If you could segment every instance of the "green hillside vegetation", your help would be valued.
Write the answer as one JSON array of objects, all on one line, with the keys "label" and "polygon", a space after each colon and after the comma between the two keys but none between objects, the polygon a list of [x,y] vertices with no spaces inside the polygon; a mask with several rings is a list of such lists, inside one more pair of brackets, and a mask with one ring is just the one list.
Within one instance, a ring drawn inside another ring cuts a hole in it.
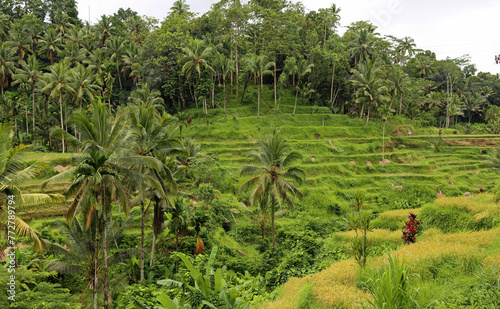
[{"label": "green hillside vegetation", "polygon": [[55,10],[55,1],[40,1],[39,6],[7,0],[0,12],[0,225],[5,232],[0,241],[0,285],[11,289],[0,292],[0,308],[235,308],[495,308],[500,306],[500,186],[497,179],[500,166],[500,82],[497,76],[477,71],[467,57],[439,60],[433,52],[419,50],[411,38],[382,37],[369,22],[354,22],[342,36],[337,31],[340,9],[335,6],[306,13],[302,6],[281,1],[219,2],[203,15],[195,16],[185,1],[178,0],[162,23],[127,8],[90,24],[78,20],[75,1],[64,1]]}]

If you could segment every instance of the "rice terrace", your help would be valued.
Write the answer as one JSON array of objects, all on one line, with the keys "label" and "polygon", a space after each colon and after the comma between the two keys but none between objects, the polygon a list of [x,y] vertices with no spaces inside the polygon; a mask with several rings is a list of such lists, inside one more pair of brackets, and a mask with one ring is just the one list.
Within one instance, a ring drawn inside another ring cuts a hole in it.
[{"label": "rice terrace", "polygon": [[[352,15],[354,4],[344,1],[316,8],[314,2],[260,1],[215,1],[205,4],[180,0],[151,5],[146,2],[133,8],[120,8],[121,3],[109,0],[113,13],[103,11],[91,21],[89,1],[57,0],[23,1],[0,1],[0,281],[0,308],[48,309],[115,308],[175,309],[180,308],[207,309],[446,308],[500,308],[500,79],[497,73],[500,56],[494,49],[486,65],[465,53],[454,58],[436,46],[437,52],[400,33],[412,4],[371,9],[373,19],[365,20],[367,9],[382,1],[375,1]],[[459,2],[450,14],[465,10]],[[457,50],[468,43],[457,42]]]}]

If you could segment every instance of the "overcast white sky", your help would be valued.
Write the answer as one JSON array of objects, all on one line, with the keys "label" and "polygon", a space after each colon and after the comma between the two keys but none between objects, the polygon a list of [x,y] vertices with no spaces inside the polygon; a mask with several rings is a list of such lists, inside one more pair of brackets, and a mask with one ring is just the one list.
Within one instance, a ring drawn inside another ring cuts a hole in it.
[{"label": "overcast white sky", "polygon": [[[500,30],[497,23],[500,12],[500,1],[496,0],[380,0],[308,0],[302,2],[308,10],[312,10],[327,7],[334,3],[341,8],[341,26],[339,30],[342,34],[346,26],[356,21],[363,20],[369,20],[379,27],[378,32],[384,35],[393,35],[400,38],[407,36],[414,38],[418,48],[431,50],[435,52],[439,60],[448,57],[456,58],[466,54],[470,54],[472,63],[476,64],[478,71],[500,73],[500,65],[496,65],[494,61],[494,54],[500,54]],[[105,0],[78,0],[79,17],[83,20],[88,20],[90,7],[90,22],[95,23],[102,14],[110,15],[114,13],[121,7],[125,9],[130,8],[142,15],[154,16],[161,21],[167,14],[174,0]],[[193,12],[203,13],[209,9],[214,0],[186,0]]]}]

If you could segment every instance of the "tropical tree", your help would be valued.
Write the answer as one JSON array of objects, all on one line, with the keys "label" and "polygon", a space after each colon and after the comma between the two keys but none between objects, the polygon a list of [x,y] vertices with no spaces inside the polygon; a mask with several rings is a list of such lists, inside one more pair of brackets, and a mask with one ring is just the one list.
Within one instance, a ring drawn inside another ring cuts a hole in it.
[{"label": "tropical tree", "polygon": [[16,60],[15,52],[10,48],[4,44],[0,43],[0,79],[1,95],[4,96],[4,88],[8,87],[8,80],[10,76],[14,73],[15,69]]},{"label": "tropical tree", "polygon": [[[182,72],[186,73],[186,77],[189,78],[194,71],[198,72],[198,78],[201,79],[201,68],[203,67],[211,72],[215,73],[215,70],[208,64],[207,60],[212,54],[212,47],[206,47],[201,40],[195,39],[188,44],[182,48],[183,54],[180,59],[179,62],[184,64],[182,68]],[[204,98],[203,103],[204,113],[207,114],[206,100]],[[196,86],[195,88],[194,95],[196,103],[197,99]]]},{"label": "tropical tree", "polygon": [[274,67],[275,63],[273,62],[267,62],[266,55],[253,55],[253,56],[245,59],[247,68],[254,76],[255,80],[256,80],[261,84],[257,86],[258,94],[258,101],[257,110],[258,112],[257,117],[260,118],[260,93],[263,88],[263,76],[266,75],[273,74],[273,71],[269,70],[269,68]]},{"label": "tropical tree", "polygon": [[27,35],[22,34],[18,31],[11,31],[10,34],[9,40],[5,42],[6,45],[11,47],[14,51],[16,51],[18,58],[22,60],[28,52],[32,52],[31,48],[30,47],[30,39]]},{"label": "tropical tree", "polygon": [[354,57],[355,63],[368,61],[373,51],[374,39],[373,32],[367,29],[362,29],[355,35],[355,39],[350,50],[352,56]]},{"label": "tropical tree", "polygon": [[44,54],[48,54],[49,59],[52,66],[54,63],[54,59],[55,53],[60,53],[62,49],[60,49],[62,42],[61,43],[62,38],[56,34],[56,32],[53,28],[49,28],[45,33],[38,41],[40,45],[39,54],[40,55]]},{"label": "tropical tree", "polygon": [[[142,156],[155,157],[155,154],[161,152],[168,152],[172,147],[174,140],[173,136],[175,131],[174,125],[169,121],[168,117],[162,117],[157,114],[151,100],[151,96],[146,96],[144,100],[141,100],[139,94],[134,98],[138,105],[132,105],[127,108],[131,127],[135,135],[134,142],[134,148],[135,152]],[[160,207],[162,200],[168,204],[168,200],[165,193],[169,192],[176,193],[177,186],[170,169],[160,162],[162,175],[156,170],[152,170],[141,164],[134,167],[142,174],[148,174],[156,183],[152,185],[149,183],[139,183],[139,189],[138,200],[141,204],[141,254],[140,281],[144,280],[144,205],[147,199],[154,203],[154,222],[162,221],[155,216],[162,215]],[[156,227],[153,232],[153,243],[152,254],[154,254],[155,239],[159,231]],[[142,93],[147,92],[147,86],[142,87]],[[161,190],[154,190],[154,187],[159,187]]]},{"label": "tropical tree", "polygon": [[76,67],[69,71],[69,85],[74,91],[72,92],[73,102],[75,106],[82,110],[82,100],[86,97],[89,103],[94,97],[99,89],[99,87],[96,83],[95,77],[94,70],[79,63]]},{"label": "tropical tree", "polygon": [[[126,149],[132,141],[132,135],[127,128],[126,113],[122,112],[113,117],[104,104],[95,100],[91,105],[92,113],[90,120],[84,111],[72,114],[68,122],[75,125],[81,136],[81,141],[59,128],[52,129],[52,135],[58,137],[64,136],[71,145],[80,150],[81,154],[74,156],[77,167],[61,173],[45,181],[42,186],[46,185],[51,182],[70,178],[72,182],[65,192],[66,197],[73,196],[73,200],[66,214],[67,222],[72,221],[79,212],[84,216],[86,229],[97,220],[96,224],[107,226],[107,221],[112,211],[112,200],[128,215],[129,209],[130,193],[135,184],[146,182],[156,183],[149,176],[138,173],[132,167],[141,164],[153,169],[162,168],[154,158],[140,156]],[[107,230],[102,228],[102,248],[103,256],[102,261],[104,300],[104,307],[108,308],[112,303],[108,279]],[[98,301],[94,298],[94,307]],[[97,234],[99,229],[95,229]]]},{"label": "tropical tree", "polygon": [[233,69],[234,64],[233,61],[224,55],[220,54],[217,62],[218,68],[217,68],[219,76],[222,77],[223,85],[223,105],[225,118],[227,118],[226,107],[226,80],[227,76],[231,74]]},{"label": "tropical tree", "polygon": [[296,67],[294,71],[297,73],[297,79],[298,77],[296,88],[295,104],[294,105],[293,115],[295,115],[297,105],[297,101],[301,78],[303,78],[306,74],[311,73],[312,69],[315,65],[311,63],[309,63],[304,59],[299,59],[296,64]]},{"label": "tropical tree", "polygon": [[187,1],[183,0],[176,0],[170,9],[172,12],[170,13],[179,16],[181,16],[186,14],[189,13],[190,5],[185,2]]},{"label": "tropical tree", "polygon": [[32,124],[33,134],[35,131],[35,91],[36,87],[40,82],[42,74],[40,65],[35,55],[28,55],[27,63],[22,60],[20,62],[20,68],[16,68],[16,74],[12,77],[17,81],[24,80],[29,84],[31,88],[32,104]]},{"label": "tropical tree", "polygon": [[398,97],[399,101],[399,115],[403,114],[402,113],[403,100],[403,96],[410,84],[410,78],[402,70],[398,70],[393,74],[391,75],[388,81],[389,87],[389,91],[391,95],[391,102],[390,106],[392,107],[393,100]]},{"label": "tropical tree", "polygon": [[378,104],[388,101],[389,99],[387,95],[387,87],[383,85],[383,81],[379,78],[380,68],[376,67],[372,61],[368,61],[367,63],[360,64],[357,69],[352,69],[353,77],[351,80],[352,85],[356,88],[355,94],[356,98],[355,102],[362,104],[360,115],[360,119],[362,117],[365,103],[367,104],[367,120],[366,125],[368,125],[369,118],[372,105],[378,106]]},{"label": "tropical tree", "polygon": [[403,66],[405,62],[405,57],[407,53],[409,58],[410,57],[414,55],[415,51],[416,44],[415,44],[413,39],[409,37],[406,37],[399,41],[399,45],[397,46],[396,51],[399,53],[400,65]]},{"label": "tropical tree", "polygon": [[[64,128],[63,109],[63,94],[74,93],[75,91],[70,84],[70,76],[69,74],[70,70],[69,65],[65,61],[61,61],[50,67],[50,72],[44,74],[44,78],[46,85],[43,87],[42,92],[46,92],[53,98],[59,98],[60,120],[61,128],[65,129]],[[65,153],[65,147],[64,136],[62,136],[62,152]]]},{"label": "tropical tree", "polygon": [[482,110],[482,106],[486,104],[488,102],[487,101],[486,97],[477,92],[472,92],[474,93],[467,93],[464,97],[465,108],[468,112],[468,124],[469,122],[470,124],[473,113],[480,113]]},{"label": "tropical tree", "polygon": [[305,172],[301,169],[297,167],[289,167],[290,164],[301,157],[299,153],[292,150],[287,144],[287,140],[281,137],[275,130],[268,138],[257,143],[259,150],[255,150],[250,153],[251,157],[258,161],[259,165],[245,165],[239,168],[240,175],[248,174],[253,176],[249,180],[245,181],[240,187],[240,191],[251,189],[249,202],[252,206],[261,203],[268,195],[271,200],[270,204],[271,220],[272,246],[275,247],[275,232],[274,227],[275,209],[278,204],[282,208],[283,204],[286,204],[293,210],[294,205],[292,197],[302,198],[302,192],[294,185],[290,181],[291,179],[300,183],[305,179]]},{"label": "tropical tree", "polygon": [[111,53],[110,61],[114,61],[114,62],[116,66],[116,70],[118,77],[120,88],[121,89],[122,88],[122,84],[120,74],[120,63],[122,59],[121,58],[121,53],[126,42],[122,37],[118,36],[114,36],[108,39],[106,43],[107,44],[107,48]]}]

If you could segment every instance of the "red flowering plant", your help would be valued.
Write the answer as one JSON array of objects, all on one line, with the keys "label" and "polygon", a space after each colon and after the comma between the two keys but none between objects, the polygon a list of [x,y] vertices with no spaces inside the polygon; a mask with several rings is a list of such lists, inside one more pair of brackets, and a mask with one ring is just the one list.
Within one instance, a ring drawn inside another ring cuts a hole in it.
[{"label": "red flowering plant", "polygon": [[414,214],[410,212],[408,216],[409,220],[405,222],[405,226],[403,230],[403,234],[401,238],[402,238],[405,244],[408,244],[415,243],[417,234],[419,233],[420,223],[416,218],[417,216]]}]

